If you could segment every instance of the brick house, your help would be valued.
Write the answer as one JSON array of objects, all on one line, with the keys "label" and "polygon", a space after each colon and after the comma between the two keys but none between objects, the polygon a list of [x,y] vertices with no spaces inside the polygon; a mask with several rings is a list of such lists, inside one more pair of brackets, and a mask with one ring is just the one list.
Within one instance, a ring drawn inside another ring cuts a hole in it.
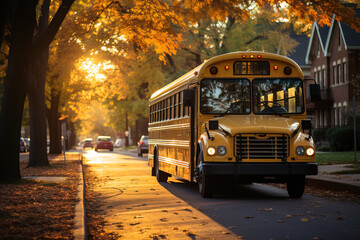
[{"label": "brick house", "polygon": [[[314,23],[307,50],[305,59],[305,63],[310,65],[310,74],[315,81],[320,84],[322,96],[320,102],[312,103],[307,98],[308,106],[308,112],[314,116],[313,120],[316,128],[325,128],[337,126],[342,126],[347,124],[347,117],[352,108],[352,98],[353,94],[352,89],[353,88],[351,83],[355,76],[360,74],[360,34],[345,24],[341,22],[336,21],[334,14],[330,27],[325,26],[321,27],[316,23]],[[360,17],[360,9],[355,9],[356,17]]]}]

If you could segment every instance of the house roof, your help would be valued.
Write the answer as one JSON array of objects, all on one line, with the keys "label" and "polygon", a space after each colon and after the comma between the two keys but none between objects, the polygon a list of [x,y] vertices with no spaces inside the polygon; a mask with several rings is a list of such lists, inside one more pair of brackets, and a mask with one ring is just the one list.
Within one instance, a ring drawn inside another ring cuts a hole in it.
[{"label": "house roof", "polygon": [[[341,31],[345,44],[346,49],[360,49],[360,33],[357,32],[348,25],[342,22],[339,22],[339,24]],[[355,9],[355,18],[360,18],[360,9]]]},{"label": "house roof", "polygon": [[306,57],[307,48],[309,43],[309,37],[305,35],[291,35],[291,38],[299,43],[296,47],[295,46],[294,52],[289,55],[289,58],[293,59],[298,65],[302,67],[307,65],[305,61]]},{"label": "house roof", "polygon": [[[332,34],[333,35],[334,28],[337,24],[339,27],[345,47],[346,50],[353,49],[360,49],[360,33],[357,32],[348,25],[342,22],[339,22],[335,20],[335,13],[332,18],[331,26],[326,43],[325,50],[326,56],[330,56],[331,54],[331,48],[333,40]],[[360,18],[360,9],[354,9],[355,13],[355,18]]]},{"label": "house roof", "polygon": [[[334,13],[332,20],[330,28],[326,26],[320,28],[316,22],[314,23],[309,43],[306,55],[305,62],[309,64],[310,62],[310,53],[314,39],[315,34],[317,34],[320,40],[322,49],[326,56],[330,56],[331,52],[330,48],[332,44],[333,40],[332,34],[333,36],[334,26],[338,25],[340,30],[344,41],[346,50],[353,49],[360,49],[360,33],[357,32],[348,25],[342,22],[337,22],[335,19],[335,15]],[[355,18],[360,18],[360,9],[354,9],[355,13]]]},{"label": "house roof", "polygon": [[309,61],[310,53],[316,34],[320,40],[321,46],[322,51],[325,52],[325,48],[329,32],[329,27],[327,26],[320,27],[317,23],[318,22],[314,22],[313,26],[312,31],[307,49],[306,54],[305,60],[306,64],[307,64],[311,63]]}]

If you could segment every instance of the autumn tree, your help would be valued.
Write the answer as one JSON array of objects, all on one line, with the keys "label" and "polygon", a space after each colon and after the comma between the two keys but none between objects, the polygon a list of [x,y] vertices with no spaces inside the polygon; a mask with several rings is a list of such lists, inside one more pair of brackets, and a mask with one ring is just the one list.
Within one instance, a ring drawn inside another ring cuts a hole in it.
[{"label": "autumn tree", "polygon": [[[11,25],[11,35],[9,57],[4,86],[4,96],[2,101],[2,105],[0,119],[0,179],[20,178],[19,163],[19,141],[24,103],[28,88],[28,77],[29,63],[37,60],[48,47],[64,19],[74,0],[64,0],[58,10],[51,22],[42,36],[35,42],[33,42],[34,28],[34,24],[36,21],[36,8],[39,1],[33,0],[17,0],[14,8],[15,11],[13,15],[9,16]],[[0,25],[0,29],[4,28]]]}]

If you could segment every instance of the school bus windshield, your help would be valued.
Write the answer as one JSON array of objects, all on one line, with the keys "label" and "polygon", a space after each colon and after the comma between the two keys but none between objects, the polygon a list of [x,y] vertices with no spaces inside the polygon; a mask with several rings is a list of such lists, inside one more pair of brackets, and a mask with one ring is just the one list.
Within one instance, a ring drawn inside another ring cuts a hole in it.
[{"label": "school bus windshield", "polygon": [[250,81],[247,79],[203,79],[201,82],[201,113],[221,114],[227,111],[228,114],[250,114]]},{"label": "school bus windshield", "polygon": [[265,78],[259,79],[254,79],[252,83],[253,85],[253,100],[254,112],[255,114],[294,113],[304,113],[304,108],[303,94],[302,81],[299,79],[293,79],[281,78],[277,79]]},{"label": "school bus windshield", "polygon": [[[304,107],[302,81],[300,79],[280,78],[276,79],[272,78],[260,78],[252,80],[252,88],[253,110],[254,114],[274,114],[293,113],[298,114],[304,112]],[[250,114],[251,110],[251,87],[250,80],[245,78],[234,79],[220,78],[218,79],[203,79],[201,82],[201,95],[200,100],[201,112],[204,114]]]}]

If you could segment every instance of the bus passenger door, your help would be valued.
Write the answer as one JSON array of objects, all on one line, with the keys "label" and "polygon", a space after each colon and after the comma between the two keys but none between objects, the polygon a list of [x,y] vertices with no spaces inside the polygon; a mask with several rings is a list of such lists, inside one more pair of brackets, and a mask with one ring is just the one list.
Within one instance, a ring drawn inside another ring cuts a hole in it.
[{"label": "bus passenger door", "polygon": [[189,137],[190,143],[190,179],[192,182],[194,178],[194,174],[196,155],[197,131],[197,87],[195,87],[184,91],[187,93],[183,93],[187,96],[184,96],[184,101],[186,101],[185,105],[189,106],[190,123],[190,127],[189,131],[190,131]]}]

